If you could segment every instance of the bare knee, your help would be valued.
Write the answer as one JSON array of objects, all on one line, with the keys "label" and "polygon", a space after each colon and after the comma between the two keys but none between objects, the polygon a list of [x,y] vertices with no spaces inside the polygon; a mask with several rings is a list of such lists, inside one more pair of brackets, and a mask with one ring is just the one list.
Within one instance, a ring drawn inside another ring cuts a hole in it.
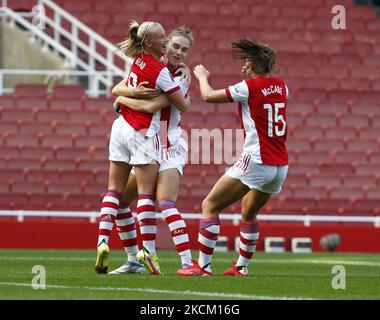
[{"label": "bare knee", "polygon": [[257,222],[257,218],[258,212],[259,210],[255,207],[248,206],[247,204],[243,202],[242,205],[242,221],[245,222],[250,222],[254,223]]},{"label": "bare knee", "polygon": [[211,199],[208,197],[206,197],[202,202],[202,210],[203,214],[212,217],[216,216],[220,213],[219,212],[216,202],[215,202]]}]

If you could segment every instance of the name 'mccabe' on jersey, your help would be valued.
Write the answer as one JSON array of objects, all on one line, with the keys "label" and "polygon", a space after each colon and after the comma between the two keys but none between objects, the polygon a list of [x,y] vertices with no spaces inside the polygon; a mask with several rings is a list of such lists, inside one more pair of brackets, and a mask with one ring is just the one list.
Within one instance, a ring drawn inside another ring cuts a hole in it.
[{"label": "name 'mccabe' on jersey", "polygon": [[260,164],[273,165],[288,165],[288,155],[285,143],[287,135],[286,109],[288,93],[288,89],[283,80],[276,78],[257,77],[248,79],[227,88],[226,92],[229,97],[231,102],[238,102],[239,114],[244,132],[244,143],[243,150],[252,156],[253,161]]},{"label": "name 'mccabe' on jersey", "polygon": [[[139,83],[146,81],[149,83],[146,87],[158,90],[168,95],[180,89],[178,85],[174,80],[169,71],[163,64],[156,60],[152,56],[145,54],[139,54],[134,60],[128,76],[126,85],[129,87],[136,88]],[[145,131],[147,136],[151,137],[158,133],[160,126],[160,118],[161,114],[160,111],[152,114],[136,111],[124,105],[121,105],[121,113],[123,117],[132,127],[138,131]]]}]

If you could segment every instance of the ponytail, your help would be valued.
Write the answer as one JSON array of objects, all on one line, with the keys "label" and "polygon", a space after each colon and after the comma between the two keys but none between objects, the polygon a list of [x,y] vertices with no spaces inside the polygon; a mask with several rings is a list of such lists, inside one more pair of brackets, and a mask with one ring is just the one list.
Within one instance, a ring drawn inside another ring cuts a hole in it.
[{"label": "ponytail", "polygon": [[122,53],[128,56],[133,58],[140,54],[140,53],[144,52],[144,44],[147,37],[149,37],[150,31],[152,26],[156,24],[155,22],[146,21],[141,24],[133,20],[132,20],[130,24],[129,33],[129,37],[125,40],[121,42],[117,45]]}]

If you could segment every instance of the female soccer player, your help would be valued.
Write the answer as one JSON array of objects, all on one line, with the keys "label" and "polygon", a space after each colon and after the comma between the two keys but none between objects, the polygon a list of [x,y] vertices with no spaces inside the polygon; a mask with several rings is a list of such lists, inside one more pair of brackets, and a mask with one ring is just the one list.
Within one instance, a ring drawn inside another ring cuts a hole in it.
[{"label": "female soccer player", "polygon": [[[134,110],[127,105],[120,104],[121,116],[113,122],[109,148],[110,154],[109,158],[110,162],[108,190],[103,199],[99,227],[97,254],[95,269],[96,273],[107,273],[109,252],[108,241],[119,207],[121,194],[125,188],[132,166],[135,166],[138,197],[137,212],[149,221],[149,217],[154,210],[154,196],[159,165],[159,157],[160,141],[158,137],[160,114],[156,113],[150,114]],[[128,56],[134,59],[127,81],[129,87],[136,88],[141,82],[149,82],[148,87],[157,89],[165,93],[169,100],[181,110],[187,111],[189,103],[184,98],[179,87],[170,74],[169,70],[160,62],[161,57],[166,55],[168,40],[163,27],[158,22],[145,22],[140,25],[134,21],[130,25],[129,38],[120,44],[120,50]]]},{"label": "female soccer player", "polygon": [[211,264],[214,248],[220,231],[219,213],[237,200],[242,199],[242,220],[240,230],[240,254],[237,262],[233,261],[233,267],[225,271],[223,275],[232,276],[248,276],[248,265],[255,251],[259,235],[258,221],[256,217],[259,211],[267,202],[272,194],[279,193],[288,171],[288,156],[285,144],[287,134],[286,115],[286,107],[288,91],[283,80],[269,76],[275,65],[275,51],[269,46],[247,39],[242,39],[231,43],[237,57],[245,61],[242,71],[247,79],[226,89],[214,90],[209,84],[208,79],[210,72],[201,65],[195,66],[194,73],[199,82],[201,93],[204,101],[211,103],[237,102],[245,136],[243,152],[235,164],[218,181],[202,203],[203,214],[201,219],[198,240],[200,249],[198,262],[192,266],[181,271],[183,275],[198,276],[207,276],[212,275]]},{"label": "female soccer player", "polygon": [[[131,100],[123,97],[132,95],[131,89],[126,87],[122,81],[120,84],[114,87],[112,93],[119,96],[116,102],[126,103],[132,107],[136,104],[142,108],[141,110],[150,111],[150,106],[165,107],[161,112],[161,122],[166,125],[167,135],[167,143],[166,158],[160,165],[157,183],[157,196],[159,207],[168,225],[173,240],[182,262],[182,268],[192,266],[190,246],[187,227],[176,207],[176,203],[183,171],[187,156],[187,143],[181,136],[182,131],[180,126],[181,112],[165,97],[149,100]],[[132,202],[137,195],[135,175],[131,174],[121,200],[121,204],[116,220],[119,234],[128,257],[128,261],[110,274],[139,273],[143,271],[136,263],[137,245],[136,232],[134,228],[134,222],[128,204]],[[180,85],[183,95],[187,94],[190,83],[183,79],[184,68],[183,64],[193,43],[193,37],[191,31],[184,26],[173,30],[169,35],[168,53],[166,57],[168,68],[175,80]],[[158,265],[156,254],[155,242],[156,228],[147,228],[138,214],[139,224],[144,247],[149,251],[150,257]],[[155,93],[151,91],[138,89],[142,97]],[[145,260],[140,260],[151,273],[156,273]],[[146,230],[151,231],[147,235]]]}]

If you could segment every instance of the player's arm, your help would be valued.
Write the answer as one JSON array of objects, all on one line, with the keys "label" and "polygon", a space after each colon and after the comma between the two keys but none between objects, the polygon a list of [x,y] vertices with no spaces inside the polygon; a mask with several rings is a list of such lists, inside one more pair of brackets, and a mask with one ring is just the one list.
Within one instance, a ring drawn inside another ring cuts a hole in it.
[{"label": "player's arm", "polygon": [[158,97],[150,99],[136,99],[122,96],[118,96],[116,100],[115,101],[114,105],[123,104],[136,111],[148,113],[154,113],[163,108],[168,106],[170,103],[170,101],[166,95],[162,94],[161,93]]},{"label": "player's arm", "polygon": [[169,100],[170,104],[174,104],[179,111],[185,112],[189,109],[190,105],[190,99],[184,97],[184,95],[181,91],[180,87],[174,80],[168,69],[165,67],[160,72],[156,81],[157,86],[161,89],[161,91],[165,93]]},{"label": "player's arm", "polygon": [[200,89],[202,97],[205,102],[212,103],[222,103],[231,102],[231,101],[225,89],[214,90],[210,85],[208,79],[210,73],[203,65],[199,65],[194,68],[194,73],[199,82]]},{"label": "player's arm", "polygon": [[190,98],[188,94],[186,98],[185,98],[181,92],[181,90],[178,90],[166,96],[169,99],[170,103],[174,104],[177,108],[179,110],[183,112],[189,111],[188,110],[190,106]]},{"label": "player's arm", "polygon": [[135,88],[128,87],[126,84],[125,79],[120,82],[114,87],[113,88],[111,93],[115,96],[121,96],[130,97],[138,99],[150,99],[156,97],[160,94],[158,90],[144,87],[149,83],[146,81],[142,82]]}]

